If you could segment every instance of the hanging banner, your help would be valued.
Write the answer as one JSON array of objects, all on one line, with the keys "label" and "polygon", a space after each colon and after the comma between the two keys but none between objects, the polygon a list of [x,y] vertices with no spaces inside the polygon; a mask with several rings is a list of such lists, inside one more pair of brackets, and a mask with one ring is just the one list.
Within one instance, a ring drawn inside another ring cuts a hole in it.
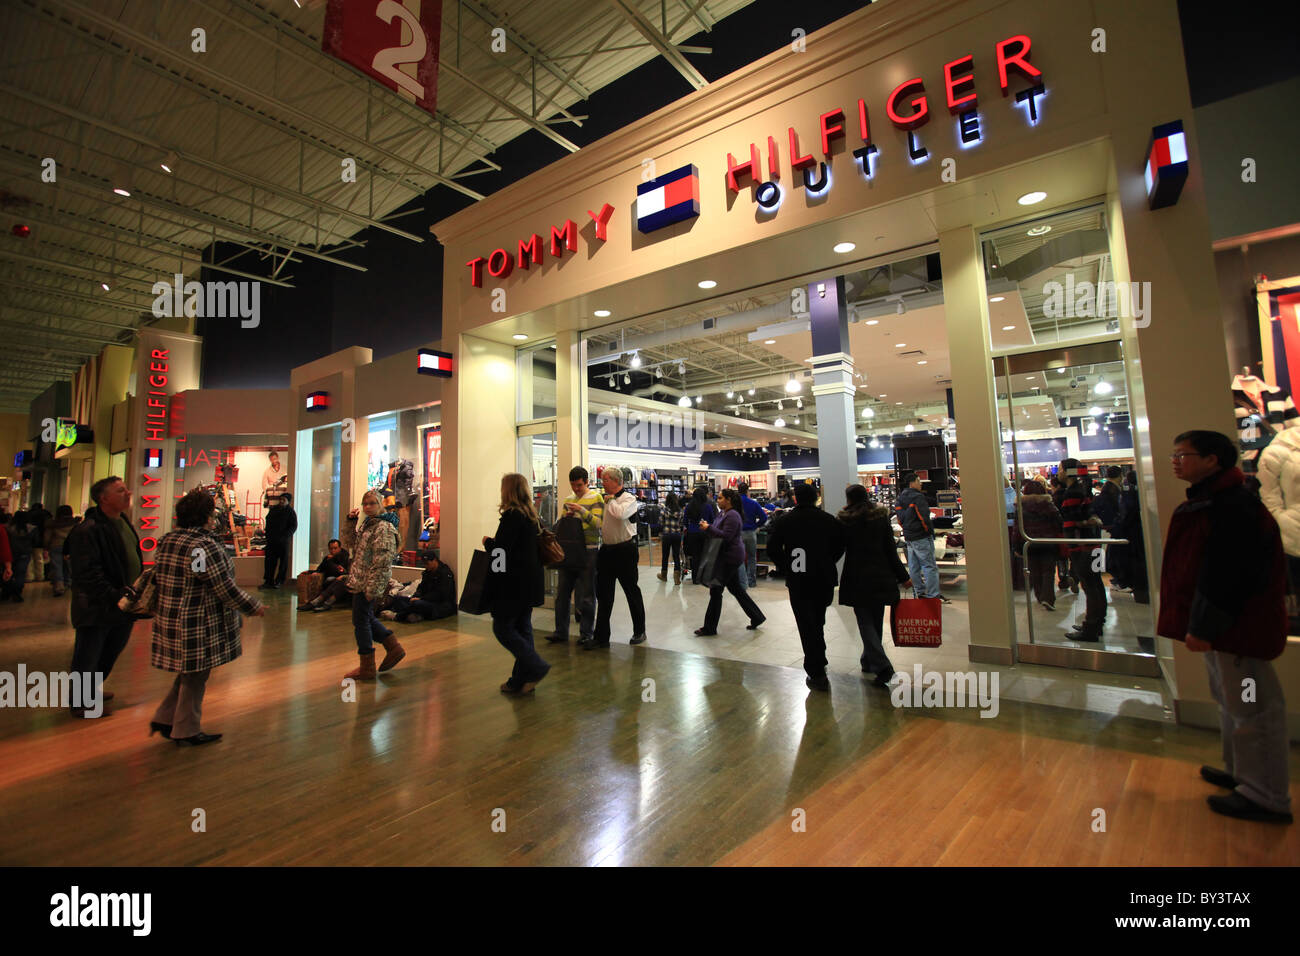
[{"label": "hanging banner", "polygon": [[441,0],[329,0],[322,37],[323,52],[356,68],[433,115],[436,108],[437,72],[440,44]]},{"label": "hanging banner", "polygon": [[425,471],[425,520],[432,518],[440,526],[441,445],[441,428],[435,427],[427,430],[424,437]]}]

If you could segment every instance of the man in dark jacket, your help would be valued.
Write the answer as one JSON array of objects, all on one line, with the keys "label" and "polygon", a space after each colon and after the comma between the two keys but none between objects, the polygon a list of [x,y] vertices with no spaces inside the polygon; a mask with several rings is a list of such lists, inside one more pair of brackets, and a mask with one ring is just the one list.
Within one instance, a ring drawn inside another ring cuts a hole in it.
[{"label": "man in dark jacket", "polygon": [[[94,483],[89,492],[95,505],[88,509],[82,522],[70,531],[64,548],[71,556],[72,573],[71,621],[76,630],[71,671],[75,673],[98,673],[106,680],[129,637],[135,620],[118,609],[118,602],[141,574],[143,562],[138,535],[125,514],[130,505],[130,493],[120,477],[110,476]],[[74,709],[74,716],[82,716],[85,711]],[[111,699],[112,694],[104,693],[103,700]]]},{"label": "man in dark jacket", "polygon": [[327,544],[327,552],[314,572],[322,576],[323,583],[327,584],[335,578],[346,577],[350,566],[350,557],[346,549],[342,549],[341,542],[337,539],[331,539]]},{"label": "man in dark jacket", "polygon": [[409,623],[445,618],[457,614],[456,585],[454,575],[450,568],[441,562],[437,550],[425,552],[426,569],[423,573],[414,597],[397,596],[393,598],[388,609],[380,613],[380,617],[389,620],[401,619]]},{"label": "man in dark jacket", "polygon": [[296,514],[292,507],[292,495],[284,493],[280,502],[269,509],[264,520],[264,531],[266,540],[264,568],[264,583],[258,589],[277,589],[285,582],[288,572],[290,539],[297,527]]},{"label": "man in dark jacket", "polygon": [[[1104,628],[1108,605],[1105,587],[1100,573],[1105,561],[1098,546],[1086,544],[1067,545],[1071,576],[1084,591],[1086,601],[1085,620],[1080,624],[1074,625],[1069,639],[1082,642],[1099,642]],[[1085,539],[1100,537],[1101,524],[1092,514],[1090,488],[1082,479],[1087,473],[1078,460],[1072,458],[1061,461],[1057,470],[1062,484],[1053,497],[1062,519],[1063,537]]]},{"label": "man in dark jacket", "polygon": [[1184,642],[1189,650],[1204,653],[1211,690],[1220,707],[1225,770],[1202,766],[1201,777],[1232,792],[1207,798],[1211,809],[1223,815],[1258,821],[1292,823],[1288,771],[1287,712],[1281,684],[1269,662],[1283,653],[1287,632],[1284,557],[1279,528],[1265,506],[1246,489],[1233,440],[1213,431],[1189,431],[1177,436],[1172,460],[1175,476],[1190,483],[1187,499],[1173,514],[1165,540],[1157,634]]},{"label": "man in dark jacket", "polygon": [[836,565],[845,552],[846,538],[844,526],[832,516],[816,507],[817,489],[810,484],[801,484],[795,488],[796,507],[770,527],[767,544],[768,554],[784,577],[804,652],[804,667],[807,674],[806,683],[810,689],[828,691],[830,687],[826,674],[824,629],[826,608],[832,603],[839,576]]},{"label": "man in dark jacket", "polygon": [[934,529],[930,514],[930,502],[922,490],[922,480],[913,472],[904,472],[900,482],[904,487],[895,504],[895,512],[904,533],[909,573],[918,598],[939,598],[945,603],[951,603],[940,594],[938,569],[934,549]]}]

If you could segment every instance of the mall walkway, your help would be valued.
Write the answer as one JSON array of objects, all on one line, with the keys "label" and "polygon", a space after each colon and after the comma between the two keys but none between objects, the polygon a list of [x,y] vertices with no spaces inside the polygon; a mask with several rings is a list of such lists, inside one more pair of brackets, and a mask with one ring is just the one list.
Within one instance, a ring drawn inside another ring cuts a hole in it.
[{"label": "mall walkway", "polygon": [[[140,625],[108,686],[117,694],[109,717],[81,723],[51,711],[0,709],[0,865],[372,864],[1164,864],[1293,865],[1300,862],[1300,830],[1228,820],[1209,813],[1196,768],[1218,754],[1217,734],[1146,720],[1004,701],[997,719],[981,719],[976,710],[902,711],[854,677],[836,672],[830,696],[809,693],[798,670],[663,649],[616,644],[607,652],[545,649],[555,667],[534,698],[504,699],[496,689],[510,665],[482,618],[463,617],[451,628],[397,625],[410,654],[400,667],[344,703],[338,677],[356,662],[347,612],[298,615],[291,591],[274,594],[268,616],[245,627],[245,657],[215,672],[205,706],[205,729],[226,734],[218,744],[187,750],[146,736],[149,717],[170,678],[148,666],[148,624]],[[66,668],[71,642],[65,608],[43,586],[28,587],[28,603],[0,605],[0,670]],[[1094,808],[1105,810],[1105,832],[1093,832]],[[793,832],[794,810],[804,810],[805,832]],[[191,829],[198,809],[205,812],[206,832]],[[1292,753],[1292,780],[1300,782],[1300,754]]]}]

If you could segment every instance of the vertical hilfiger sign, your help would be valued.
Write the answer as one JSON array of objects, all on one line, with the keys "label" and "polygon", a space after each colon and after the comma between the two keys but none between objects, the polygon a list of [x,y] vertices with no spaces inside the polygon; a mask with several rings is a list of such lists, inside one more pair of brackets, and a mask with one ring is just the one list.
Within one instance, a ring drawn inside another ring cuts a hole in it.
[{"label": "vertical hilfiger sign", "polygon": [[700,188],[698,168],[693,165],[687,165],[637,186],[636,214],[638,230],[645,234],[700,214]]},{"label": "vertical hilfiger sign", "polygon": [[1150,209],[1156,209],[1175,204],[1188,177],[1189,167],[1185,136],[1181,120],[1153,127],[1151,143],[1148,149],[1144,175]]},{"label": "vertical hilfiger sign", "polygon": [[329,393],[325,391],[316,391],[309,393],[306,397],[306,404],[305,406],[307,411],[318,411],[328,409],[329,405]]},{"label": "vertical hilfiger sign", "polygon": [[[788,144],[788,165],[792,176],[806,189],[809,198],[820,198],[832,187],[831,165],[835,142],[850,137],[849,128],[854,126],[862,144],[851,151],[862,179],[871,180],[885,153],[873,137],[867,100],[860,97],[849,111],[837,106],[819,115],[817,141],[808,141],[809,152],[804,153],[796,127],[789,126],[782,137],[767,136],[765,157],[759,143],[748,143],[748,158],[727,153],[725,171],[728,192],[740,193],[744,176],[754,187],[754,202],[769,214],[775,214],[782,201],[780,145]],[[972,148],[983,141],[973,53],[942,64],[943,101],[954,120],[954,133],[961,148]],[[1046,94],[1042,72],[1030,62],[1031,38],[1026,35],[1014,35],[995,44],[994,55],[1001,96],[1011,96],[1011,77],[1014,72],[1031,85],[1015,93],[1012,107],[1023,109],[1029,125],[1036,125],[1040,117],[1039,99]],[[914,76],[897,85],[884,101],[884,112],[891,125],[906,135],[907,155],[913,166],[927,161],[930,155],[920,131],[933,117],[923,76]]]},{"label": "vertical hilfiger sign", "polygon": [[424,374],[451,378],[453,367],[453,355],[449,353],[420,347],[417,354],[417,372]]},{"label": "vertical hilfiger sign", "polygon": [[[159,447],[149,447],[144,450],[139,495],[139,521],[140,545],[145,565],[153,565],[158,539],[162,531],[159,523],[164,509],[160,506],[161,488],[152,487],[162,481],[164,450]],[[148,388],[140,389],[144,394],[145,438],[152,442],[163,442],[168,438],[167,417],[169,394],[170,348],[151,348],[149,352],[148,376],[145,382]]]}]

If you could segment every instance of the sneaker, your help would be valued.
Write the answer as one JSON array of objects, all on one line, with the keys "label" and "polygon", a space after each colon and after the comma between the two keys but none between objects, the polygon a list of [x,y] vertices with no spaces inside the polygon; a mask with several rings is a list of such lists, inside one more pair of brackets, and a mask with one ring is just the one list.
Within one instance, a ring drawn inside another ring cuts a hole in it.
[{"label": "sneaker", "polygon": [[952,601],[941,593],[938,597],[942,604],[947,605],[952,604]]},{"label": "sneaker", "polygon": [[646,642],[648,638],[644,632],[634,635],[629,642],[632,645],[638,645]]},{"label": "sneaker", "polygon": [[297,610],[302,611],[311,609],[315,606],[310,602],[305,602],[297,604]]},{"label": "sneaker", "polygon": [[391,610],[384,610],[379,613],[379,617],[384,620],[393,621],[397,619],[397,613]]},{"label": "sneaker", "polygon": [[333,605],[327,603],[323,604],[316,604],[312,606],[312,611],[318,613],[327,611],[331,609]]},{"label": "sneaker", "polygon": [[1256,803],[1235,790],[1227,795],[1215,795],[1207,797],[1207,803],[1214,812],[1227,816],[1253,821],[1286,824],[1293,823],[1293,815],[1288,812],[1272,811]]}]

